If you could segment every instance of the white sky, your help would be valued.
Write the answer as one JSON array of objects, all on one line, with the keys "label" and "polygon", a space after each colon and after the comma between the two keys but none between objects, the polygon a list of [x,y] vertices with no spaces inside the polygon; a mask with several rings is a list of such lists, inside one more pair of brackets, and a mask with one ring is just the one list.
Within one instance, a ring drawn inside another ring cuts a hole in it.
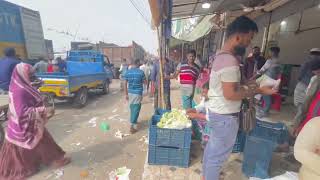
[{"label": "white sky", "polygon": [[[76,34],[78,28],[77,38],[89,38],[93,42],[98,42],[99,40],[125,46],[130,45],[132,40],[143,46],[147,51],[156,54],[157,42],[156,32],[152,31],[150,26],[140,15],[130,2],[130,0],[6,0],[8,1],[35,10],[39,11],[41,15],[44,33],[46,39],[53,40],[55,51],[69,50],[71,41],[75,38],[47,29],[50,28],[75,34]],[[132,0],[141,10],[150,23],[151,19],[150,10],[148,4],[148,0]]]}]

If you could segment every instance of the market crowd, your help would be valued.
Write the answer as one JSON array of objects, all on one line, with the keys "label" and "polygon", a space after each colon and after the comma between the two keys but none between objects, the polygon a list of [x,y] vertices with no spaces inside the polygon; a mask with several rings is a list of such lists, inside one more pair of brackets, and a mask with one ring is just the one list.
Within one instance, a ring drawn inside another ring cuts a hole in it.
[{"label": "market crowd", "polygon": [[[254,47],[247,57],[245,52],[258,30],[256,23],[247,17],[243,16],[236,19],[228,25],[226,32],[226,39],[223,46],[208,62],[202,63],[201,56],[196,54],[196,50],[189,50],[186,54],[186,60],[182,60],[175,68],[168,58],[163,61],[156,60],[151,64],[146,64],[147,68],[139,68],[138,60],[134,62],[132,67],[124,74],[123,79],[126,89],[125,94],[130,103],[131,121],[131,133],[137,132],[137,121],[141,107],[141,100],[143,96],[143,83],[151,82],[151,91],[154,98],[154,109],[158,108],[158,96],[160,84],[160,63],[162,63],[163,71],[163,95],[166,109],[171,109],[170,92],[170,79],[179,79],[182,104],[190,119],[196,120],[202,134],[202,146],[204,150],[203,163],[203,180],[217,180],[222,177],[221,169],[232,151],[239,130],[240,119],[242,112],[241,107],[244,100],[254,98],[256,110],[256,117],[260,120],[270,117],[270,111],[273,106],[278,107],[282,102],[280,93],[281,85],[285,80],[282,72],[283,68],[279,60],[281,53],[281,47],[273,46],[266,49],[266,59],[262,54],[260,47]],[[289,146],[295,144],[295,158],[302,163],[303,167],[300,172],[300,177],[314,177],[310,179],[320,178],[313,168],[316,164],[319,164],[320,144],[316,131],[308,131],[307,128],[320,130],[316,119],[320,113],[320,48],[312,48],[306,61],[302,64],[294,96],[294,103],[297,109],[297,113],[291,128],[283,124],[286,136],[283,141],[279,141],[278,151],[289,151]],[[194,100],[196,92],[201,92],[201,102],[197,104]],[[307,156],[311,156],[317,160],[311,161]]]}]

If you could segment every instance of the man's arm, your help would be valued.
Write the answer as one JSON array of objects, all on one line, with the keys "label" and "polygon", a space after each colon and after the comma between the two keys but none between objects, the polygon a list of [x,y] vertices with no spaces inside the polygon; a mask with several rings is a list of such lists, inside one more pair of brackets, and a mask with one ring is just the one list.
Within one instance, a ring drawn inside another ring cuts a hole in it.
[{"label": "man's arm", "polygon": [[171,77],[170,75],[170,79],[176,79],[178,76],[180,72],[181,64],[182,63],[179,63],[175,72]]},{"label": "man's arm", "polygon": [[299,71],[299,73],[298,80],[301,81],[306,73],[306,71],[308,67],[308,63],[304,63],[301,67]]},{"label": "man's arm", "polygon": [[124,85],[124,89],[126,100],[129,100],[128,91],[128,82],[129,81],[125,80]]},{"label": "man's arm", "polygon": [[272,64],[272,62],[269,58],[269,60],[267,60],[265,64],[264,64],[260,70],[258,70],[257,74],[261,74],[260,75],[262,74],[270,68]]},{"label": "man's arm", "polygon": [[37,71],[39,67],[39,63],[37,63],[32,67],[33,71],[37,72]]},{"label": "man's arm", "polygon": [[247,91],[243,88],[238,88],[238,84],[240,83],[234,82],[222,82],[222,85],[223,95],[225,98],[225,99],[233,101],[238,101],[243,99],[249,95],[248,91]]},{"label": "man's arm", "polygon": [[146,86],[147,83],[147,80],[145,74],[143,72],[142,76],[143,82]]}]

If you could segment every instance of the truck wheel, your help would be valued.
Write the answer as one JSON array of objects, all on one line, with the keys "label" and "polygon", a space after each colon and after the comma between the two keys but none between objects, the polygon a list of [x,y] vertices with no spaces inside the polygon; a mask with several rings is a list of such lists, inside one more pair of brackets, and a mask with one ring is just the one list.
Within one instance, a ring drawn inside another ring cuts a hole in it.
[{"label": "truck wheel", "polygon": [[103,85],[102,93],[105,94],[103,95],[109,94],[110,90],[110,85],[109,80],[106,80]]},{"label": "truck wheel", "polygon": [[81,108],[85,106],[87,102],[88,98],[88,89],[86,87],[82,87],[76,94],[74,101],[75,106],[79,108]]}]

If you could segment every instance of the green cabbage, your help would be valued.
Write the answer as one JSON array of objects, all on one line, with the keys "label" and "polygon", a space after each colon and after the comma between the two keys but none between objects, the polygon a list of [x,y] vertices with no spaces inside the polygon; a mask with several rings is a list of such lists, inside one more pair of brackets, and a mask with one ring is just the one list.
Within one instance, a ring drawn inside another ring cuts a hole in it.
[{"label": "green cabbage", "polygon": [[187,117],[186,112],[185,110],[172,109],[172,111],[170,112],[165,113],[157,124],[157,127],[162,128],[175,129],[179,129],[190,128],[192,125],[191,120]]}]

